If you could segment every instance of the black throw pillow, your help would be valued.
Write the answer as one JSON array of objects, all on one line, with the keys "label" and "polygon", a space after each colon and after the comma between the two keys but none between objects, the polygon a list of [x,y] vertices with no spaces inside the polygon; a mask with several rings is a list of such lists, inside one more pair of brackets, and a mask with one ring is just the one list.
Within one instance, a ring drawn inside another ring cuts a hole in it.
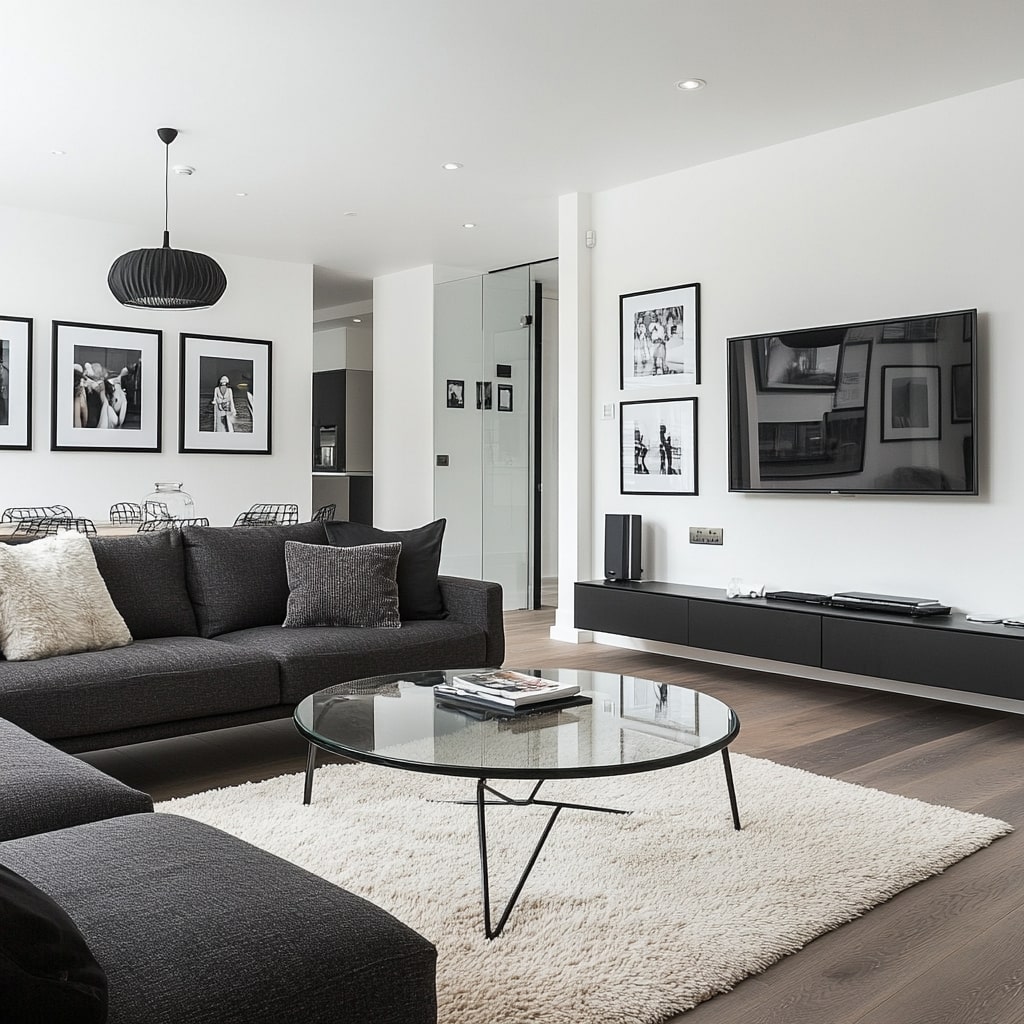
[{"label": "black throw pillow", "polygon": [[443,518],[416,529],[401,531],[385,531],[363,524],[345,521],[324,522],[329,543],[335,546],[348,547],[400,541],[402,545],[398,563],[397,579],[401,620],[423,620],[442,619],[447,617],[438,583],[438,576],[442,540],[446,522]]},{"label": "black throw pillow", "polygon": [[45,893],[15,872],[0,865],[0,1018],[8,1024],[40,1024],[59,1021],[68,1024],[103,1024],[107,1019],[107,982],[104,972],[93,956],[83,936],[69,915]]}]

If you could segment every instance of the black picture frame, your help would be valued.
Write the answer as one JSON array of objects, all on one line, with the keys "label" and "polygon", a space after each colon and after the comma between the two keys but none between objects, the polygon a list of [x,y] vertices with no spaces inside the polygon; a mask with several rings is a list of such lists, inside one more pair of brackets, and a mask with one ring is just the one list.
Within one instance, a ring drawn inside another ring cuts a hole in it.
[{"label": "black picture frame", "polygon": [[162,334],[160,330],[53,320],[51,372],[51,450],[158,453],[162,450]]},{"label": "black picture frame", "polygon": [[477,410],[492,410],[492,381],[476,381],[476,406]]},{"label": "black picture frame", "polygon": [[498,393],[497,398],[497,412],[513,412],[513,386],[509,385],[499,384],[497,388]]},{"label": "black picture frame", "polygon": [[465,380],[446,379],[446,408],[451,409],[463,409],[465,405]]},{"label": "black picture frame", "polygon": [[970,362],[951,365],[951,388],[950,399],[951,423],[973,423],[973,366]]},{"label": "black picture frame", "polygon": [[0,450],[32,450],[33,332],[33,319],[0,315]]},{"label": "black picture frame", "polygon": [[693,496],[698,494],[698,471],[697,398],[654,399],[620,402],[620,494]]},{"label": "black picture frame", "polygon": [[[272,455],[273,391],[273,343],[268,340],[217,336],[182,332],[179,336],[180,350],[179,373],[179,452],[240,455]],[[228,384],[221,383],[226,376]]]},{"label": "black picture frame", "polygon": [[619,300],[620,340],[620,389],[625,390],[643,387],[660,387],[701,384],[700,349],[700,283],[690,283],[663,288],[620,294]]},{"label": "black picture frame", "polygon": [[942,407],[941,396],[941,368],[937,365],[891,365],[882,367],[881,422],[881,443],[920,440],[940,440]]}]

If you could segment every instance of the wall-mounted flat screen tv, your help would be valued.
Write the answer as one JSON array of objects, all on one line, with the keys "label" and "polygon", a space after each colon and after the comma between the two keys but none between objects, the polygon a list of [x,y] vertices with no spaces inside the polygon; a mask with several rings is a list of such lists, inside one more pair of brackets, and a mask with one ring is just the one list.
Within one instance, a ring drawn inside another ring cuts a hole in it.
[{"label": "wall-mounted flat screen tv", "polygon": [[977,311],[972,310],[728,338],[729,486],[730,491],[894,494],[976,495],[978,491]]}]

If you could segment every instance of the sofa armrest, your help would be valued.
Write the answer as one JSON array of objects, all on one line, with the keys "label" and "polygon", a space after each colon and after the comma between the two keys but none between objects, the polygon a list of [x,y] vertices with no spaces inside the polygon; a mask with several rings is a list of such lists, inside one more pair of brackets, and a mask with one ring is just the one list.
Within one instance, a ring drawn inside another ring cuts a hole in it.
[{"label": "sofa armrest", "polygon": [[152,811],[153,803],[148,795],[127,786],[75,757],[57,749],[4,719],[0,719],[0,841],[15,839],[127,814]]},{"label": "sofa armrest", "polygon": [[505,642],[502,609],[502,587],[496,583],[449,576],[439,576],[438,581],[445,607],[451,619],[480,627],[486,633],[486,667],[498,667],[503,663],[505,654]]}]

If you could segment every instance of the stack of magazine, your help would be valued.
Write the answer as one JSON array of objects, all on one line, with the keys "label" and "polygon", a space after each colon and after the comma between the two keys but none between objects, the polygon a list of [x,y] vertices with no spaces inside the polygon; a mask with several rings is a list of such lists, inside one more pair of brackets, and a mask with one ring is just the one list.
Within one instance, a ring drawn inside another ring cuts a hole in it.
[{"label": "stack of magazine", "polygon": [[579,696],[580,687],[573,683],[560,682],[511,670],[495,670],[486,672],[455,675],[448,684],[434,686],[434,693],[439,703],[457,708],[514,715],[551,707],[573,706],[590,702],[589,698]]}]

